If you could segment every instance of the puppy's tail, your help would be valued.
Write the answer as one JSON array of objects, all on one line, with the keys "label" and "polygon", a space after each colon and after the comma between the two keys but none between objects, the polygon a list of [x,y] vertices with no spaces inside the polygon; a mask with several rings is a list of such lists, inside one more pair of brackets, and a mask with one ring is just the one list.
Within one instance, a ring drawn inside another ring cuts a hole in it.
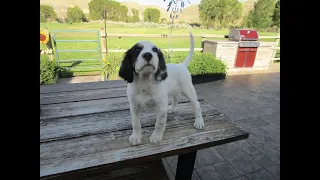
[{"label": "puppy's tail", "polygon": [[184,62],[181,63],[184,64],[187,68],[192,58],[194,50],[194,38],[191,32],[190,33],[190,50],[188,55],[184,61]]}]

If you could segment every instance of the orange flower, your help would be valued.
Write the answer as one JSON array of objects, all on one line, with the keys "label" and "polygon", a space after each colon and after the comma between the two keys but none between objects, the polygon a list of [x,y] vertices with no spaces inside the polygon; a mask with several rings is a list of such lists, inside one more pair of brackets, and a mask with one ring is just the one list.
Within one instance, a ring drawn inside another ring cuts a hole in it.
[{"label": "orange flower", "polygon": [[40,43],[43,44],[47,44],[49,40],[49,36],[48,33],[44,32],[45,31],[40,31]]}]

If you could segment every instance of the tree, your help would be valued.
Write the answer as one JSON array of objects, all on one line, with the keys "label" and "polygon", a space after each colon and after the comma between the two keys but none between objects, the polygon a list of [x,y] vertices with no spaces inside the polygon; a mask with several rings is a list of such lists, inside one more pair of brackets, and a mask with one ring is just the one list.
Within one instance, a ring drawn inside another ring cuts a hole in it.
[{"label": "tree", "polygon": [[203,24],[205,24],[207,28],[212,27],[229,27],[231,23],[233,23],[240,18],[241,18],[242,12],[242,4],[236,0],[201,0],[199,6],[198,6],[200,14],[200,18]]},{"label": "tree", "polygon": [[144,21],[147,22],[151,22],[158,23],[160,19],[160,11],[156,8],[146,8],[144,12]]},{"label": "tree", "polygon": [[44,16],[45,15],[40,14],[40,23],[46,23],[47,21]]},{"label": "tree", "polygon": [[119,9],[118,12],[113,13],[115,14],[113,18],[113,20],[117,21],[121,21],[126,22],[128,21],[128,8],[124,5],[120,5],[120,2],[118,7],[118,5],[116,5],[118,8]]},{"label": "tree", "polygon": [[248,15],[244,18],[243,23],[244,21],[243,26],[244,26],[248,27],[250,27],[248,28],[253,27],[253,21],[252,23],[253,19],[253,10],[249,11]]},{"label": "tree", "polygon": [[215,20],[217,10],[217,2],[219,1],[211,0],[201,0],[199,5],[198,6],[200,16],[200,20],[201,20],[204,25],[205,23],[205,25],[207,29],[212,25]]},{"label": "tree", "polygon": [[161,18],[160,21],[160,23],[167,23],[167,19],[165,18]]},{"label": "tree", "polygon": [[52,7],[48,5],[40,5],[40,21],[44,22],[51,21],[55,21],[57,19],[57,15],[53,8],[54,7]]},{"label": "tree", "polygon": [[81,7],[76,6],[74,7],[69,7],[67,10],[67,22],[70,23],[77,23],[85,21],[85,16],[84,12],[79,8]]},{"label": "tree", "polygon": [[231,23],[233,23],[240,18],[241,18],[242,12],[242,4],[236,0],[220,0],[219,3],[219,10],[218,17],[219,23],[222,28],[227,27],[229,27]]},{"label": "tree", "polygon": [[276,3],[273,16],[272,18],[273,22],[273,26],[274,25],[278,27],[280,27],[280,0],[278,0]]},{"label": "tree", "polygon": [[139,10],[138,10],[134,8],[131,10],[133,15],[132,16],[132,22],[139,22],[140,21],[139,14]]},{"label": "tree", "polygon": [[105,8],[107,12],[107,20],[120,21],[127,21],[128,17],[127,12],[128,14],[128,8],[125,6],[120,4],[120,3],[113,0],[92,0],[88,3],[89,9],[89,13],[90,19],[95,20],[101,20],[103,19],[103,15],[104,9]]},{"label": "tree", "polygon": [[106,4],[106,0],[92,0],[88,3],[89,11],[89,16],[91,20],[99,20],[103,19],[103,16],[104,8]]},{"label": "tree", "polygon": [[[257,29],[261,29],[270,27],[272,24],[273,23],[272,18],[274,12],[275,6],[275,0],[258,0],[255,4],[250,16],[248,20],[252,25],[252,27],[256,28]],[[248,27],[250,27],[249,25]]]}]

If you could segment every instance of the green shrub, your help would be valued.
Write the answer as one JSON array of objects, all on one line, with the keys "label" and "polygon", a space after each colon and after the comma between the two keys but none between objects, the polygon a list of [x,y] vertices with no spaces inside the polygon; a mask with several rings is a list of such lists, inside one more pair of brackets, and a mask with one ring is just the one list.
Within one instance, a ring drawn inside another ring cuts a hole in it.
[{"label": "green shrub", "polygon": [[[195,52],[191,61],[188,68],[192,76],[193,75],[206,75],[204,74],[211,75],[225,75],[226,73],[227,68],[226,64],[212,54],[211,53],[207,53]],[[185,57],[187,57],[188,53],[189,52],[175,52],[170,56],[169,60],[166,60],[167,63],[180,63],[184,61]],[[165,53],[165,57],[167,57],[167,53]]]},{"label": "green shrub", "polygon": [[193,75],[202,75],[206,74],[215,75],[225,75],[227,70],[227,65],[219,59],[214,56],[213,54],[209,53],[202,53],[196,52],[198,53],[195,53],[191,62],[190,63],[189,68],[188,68],[192,76]]},{"label": "green shrub", "polygon": [[105,56],[107,57],[103,57],[102,62],[102,75],[108,79],[111,80],[115,80],[119,79],[119,78],[118,74],[123,57],[123,53],[109,53]]},{"label": "green shrub", "polygon": [[50,60],[48,55],[41,55],[40,58],[40,84],[47,84],[45,85],[51,84],[55,84],[56,82],[56,74],[58,71],[57,64],[53,61]]},{"label": "green shrub", "polygon": [[168,22],[166,18],[161,18],[160,21],[160,23],[167,23]]},{"label": "green shrub", "polygon": [[[55,21],[57,19],[57,15],[56,12],[55,12],[53,7],[48,5],[40,5],[40,20],[44,21],[43,18],[44,18],[46,22]],[[41,17],[42,16],[44,17]]]},{"label": "green shrub", "polygon": [[143,14],[144,16],[144,21],[146,22],[150,22],[159,23],[160,17],[160,10],[156,8],[146,8]]},{"label": "green shrub", "polygon": [[69,7],[67,10],[67,22],[70,23],[78,23],[86,21],[86,18],[84,13],[80,8],[79,6],[74,6],[76,7]]},{"label": "green shrub", "polygon": [[[195,52],[188,68],[192,76],[193,75],[206,75],[204,74],[213,75],[225,75],[226,73],[227,67],[225,63],[218,59],[213,55],[209,53],[207,53]],[[121,62],[123,57],[123,53],[108,53],[106,58],[103,58],[102,63],[103,67],[103,71],[102,72],[105,77],[110,80],[115,80],[120,79],[118,75],[118,72],[120,68]],[[173,64],[181,63],[187,57],[188,53],[189,52],[174,52],[170,54],[169,58],[168,59],[168,55],[164,50],[164,56],[166,60],[166,63],[175,63]]]},{"label": "green shrub", "polygon": [[40,14],[40,23],[46,23],[47,21],[45,17],[45,16]]}]

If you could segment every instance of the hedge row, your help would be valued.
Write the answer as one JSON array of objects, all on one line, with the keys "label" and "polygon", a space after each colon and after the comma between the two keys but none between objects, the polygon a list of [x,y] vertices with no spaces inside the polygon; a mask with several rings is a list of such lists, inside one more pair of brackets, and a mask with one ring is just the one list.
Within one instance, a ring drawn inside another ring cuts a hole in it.
[{"label": "hedge row", "polygon": [[46,84],[44,85],[55,84],[56,82],[56,75],[58,71],[57,63],[54,61],[52,61],[50,60],[48,55],[41,55],[40,58],[40,84]]},{"label": "hedge row", "polygon": [[[215,75],[225,75],[227,70],[227,68],[226,64],[219,59],[218,59],[213,55],[209,53],[207,53],[195,52],[188,68],[192,76],[201,75],[208,75],[206,74]],[[118,72],[120,68],[121,60],[122,62],[123,54],[121,53],[108,53],[107,57],[102,59],[103,70],[103,74],[107,79],[111,80],[115,80],[120,79],[118,76]],[[164,54],[166,58],[166,63],[179,63],[183,61],[188,54],[188,52],[176,52],[172,53],[168,58],[168,55],[165,51]]]}]

